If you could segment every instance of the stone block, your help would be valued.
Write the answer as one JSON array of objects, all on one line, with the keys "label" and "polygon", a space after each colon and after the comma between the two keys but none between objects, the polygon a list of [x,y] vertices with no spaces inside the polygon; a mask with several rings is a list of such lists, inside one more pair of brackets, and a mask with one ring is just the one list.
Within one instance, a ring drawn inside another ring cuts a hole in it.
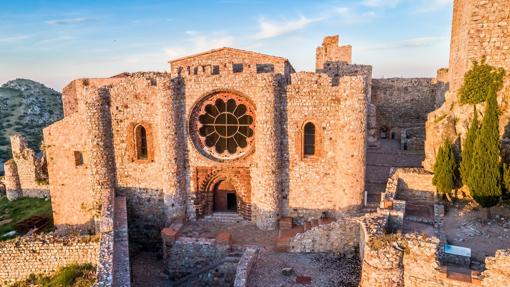
[{"label": "stone block", "polygon": [[232,234],[229,232],[221,232],[216,235],[216,240],[218,244],[221,244],[230,246],[232,243]]}]

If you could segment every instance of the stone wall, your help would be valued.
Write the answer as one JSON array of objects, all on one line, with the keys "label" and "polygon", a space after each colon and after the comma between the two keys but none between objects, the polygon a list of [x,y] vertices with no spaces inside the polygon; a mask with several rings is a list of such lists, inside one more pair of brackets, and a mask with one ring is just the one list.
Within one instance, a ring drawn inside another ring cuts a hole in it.
[{"label": "stone wall", "polygon": [[352,254],[359,245],[360,235],[360,217],[348,216],[350,217],[343,217],[331,223],[317,226],[295,236],[290,239],[290,252],[332,252]]},{"label": "stone wall", "polygon": [[486,269],[483,273],[484,278],[482,282],[482,286],[493,287],[500,287],[507,286],[510,281],[510,248],[505,250],[497,250],[494,257],[490,257],[485,260],[485,265]]},{"label": "stone wall", "polygon": [[[234,186],[244,204],[239,212],[263,229],[275,229],[278,216],[292,214],[302,217],[316,217],[325,211],[338,212],[359,207],[362,203],[363,193],[367,120],[369,101],[371,69],[366,66],[344,65],[334,77],[321,73],[295,73],[286,59],[236,49],[224,48],[172,61],[172,73],[140,73],[105,79],[85,79],[74,81],[65,94],[66,117],[44,130],[56,226],[76,226],[80,228],[91,229],[98,218],[101,197],[114,187],[120,195],[126,195],[132,240],[145,241],[156,238],[160,228],[184,217],[192,219],[202,216],[203,198],[210,196],[204,186],[215,184],[214,180],[228,181]],[[197,121],[193,112],[198,104],[219,93],[232,95],[253,106],[254,126],[253,145],[248,153],[234,159],[213,158],[194,140]],[[316,156],[304,159],[302,149],[302,128],[305,121],[313,121],[317,130]],[[148,159],[136,159],[136,141],[133,128],[141,125],[147,129]],[[272,63],[273,69],[260,67]],[[84,123],[87,129],[75,129]]]},{"label": "stone wall", "polygon": [[[90,155],[86,146],[88,134],[85,129],[81,129],[77,130],[76,127],[82,125],[84,121],[83,117],[80,113],[75,113],[51,125],[43,130],[44,134],[45,149],[48,162],[48,171],[54,223],[57,228],[65,228],[71,226],[79,226],[85,229],[94,230],[94,225],[93,218],[96,213],[95,208],[95,201],[91,191],[89,179],[89,171],[91,162]],[[76,163],[76,153],[80,153],[82,157],[81,165]],[[70,134],[70,130],[75,132]]]},{"label": "stone wall", "polygon": [[44,157],[38,157],[33,150],[29,148],[25,139],[17,134],[10,137],[12,153],[13,157],[10,161],[5,163],[5,176],[11,200],[18,197],[27,197],[42,198],[49,197],[49,192],[48,177],[46,167],[46,161]]},{"label": "stone wall", "polygon": [[165,261],[165,267],[171,277],[171,280],[175,281],[202,269],[206,268],[212,265],[220,263],[226,256],[230,249],[230,245],[220,244],[214,239],[181,237],[170,244],[167,241],[164,255]]},{"label": "stone wall", "polygon": [[[322,212],[327,211],[334,214],[359,207],[362,203],[365,171],[365,151],[367,139],[367,102],[365,86],[367,79],[361,76],[342,77],[338,86],[331,86],[329,77],[325,74],[303,73],[292,74],[292,84],[287,87],[288,158],[289,164],[288,195],[283,193],[282,203],[284,207],[288,201],[288,215],[305,219],[320,217]],[[316,128],[316,153],[309,157],[302,156],[302,148],[303,126],[310,121]]]},{"label": "stone wall", "polygon": [[446,83],[434,81],[430,78],[411,78],[407,79],[399,78],[391,78],[387,79],[372,79],[372,86],[371,103],[376,106],[377,124],[379,129],[383,129],[387,132],[386,137],[391,138],[400,139],[401,130],[412,128],[415,130],[409,132],[409,136],[424,141],[424,128],[428,113],[432,112],[437,107],[442,104],[439,99],[444,98],[444,94],[448,87]]},{"label": "stone wall", "polygon": [[324,38],[322,45],[316,48],[316,70],[323,69],[327,62],[343,62],[347,64],[351,64],[352,60],[352,45],[339,46],[339,38],[337,34],[333,36],[328,36]]},{"label": "stone wall", "polygon": [[234,287],[243,287],[248,286],[248,284],[253,267],[258,257],[259,249],[255,248],[249,247],[244,252],[238,264],[236,271],[236,275],[234,283]]},{"label": "stone wall", "polygon": [[50,275],[58,269],[71,264],[81,264],[90,263],[96,266],[98,257],[99,245],[97,237],[91,237],[59,236],[51,234],[28,236],[0,242],[0,285],[26,279],[31,274],[41,274]]}]

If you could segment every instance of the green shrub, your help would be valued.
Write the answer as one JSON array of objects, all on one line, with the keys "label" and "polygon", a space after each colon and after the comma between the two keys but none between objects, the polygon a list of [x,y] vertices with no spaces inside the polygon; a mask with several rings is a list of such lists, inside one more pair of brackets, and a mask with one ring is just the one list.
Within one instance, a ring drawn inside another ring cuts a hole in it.
[{"label": "green shrub", "polygon": [[473,61],[473,67],[465,74],[463,84],[459,90],[460,100],[461,104],[476,104],[485,101],[490,89],[491,89],[497,93],[503,86],[503,79],[505,75],[505,70],[502,68],[497,68],[485,63],[485,58],[482,58],[481,62]]},{"label": "green shrub", "polygon": [[434,170],[433,183],[437,188],[438,193],[446,195],[449,199],[455,186],[456,177],[458,165],[456,161],[452,143],[446,138],[441,146],[440,146],[433,169]]}]

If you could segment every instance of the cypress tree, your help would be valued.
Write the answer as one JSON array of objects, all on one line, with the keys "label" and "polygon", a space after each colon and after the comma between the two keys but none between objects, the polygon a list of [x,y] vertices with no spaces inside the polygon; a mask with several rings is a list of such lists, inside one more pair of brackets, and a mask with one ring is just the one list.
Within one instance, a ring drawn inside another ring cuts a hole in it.
[{"label": "cypress tree", "polygon": [[480,206],[487,209],[487,216],[490,217],[490,208],[498,203],[501,195],[501,189],[500,182],[501,178],[500,167],[500,153],[499,130],[499,112],[497,104],[496,94],[495,90],[491,88],[487,97],[486,108],[485,114],[483,118],[479,135],[476,140],[473,152],[472,163],[472,170],[469,176],[468,184],[470,187],[473,198]]},{"label": "cypress tree", "polygon": [[479,131],[480,125],[478,120],[478,116],[475,107],[474,112],[474,116],[469,128],[467,132],[465,140],[462,146],[461,158],[462,158],[460,165],[460,173],[463,184],[471,188],[468,183],[471,170],[472,170],[473,154],[474,145],[476,141]]},{"label": "cypress tree", "polygon": [[440,146],[433,169],[434,169],[433,184],[436,186],[439,193],[444,195],[450,200],[452,191],[455,187],[456,172],[458,167],[456,161],[452,143],[446,138],[441,146]]}]

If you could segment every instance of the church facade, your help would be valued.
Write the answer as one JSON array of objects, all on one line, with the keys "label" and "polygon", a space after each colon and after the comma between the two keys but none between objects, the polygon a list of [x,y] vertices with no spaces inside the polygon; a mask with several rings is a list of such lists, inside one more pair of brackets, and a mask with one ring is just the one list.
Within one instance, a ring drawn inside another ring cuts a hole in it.
[{"label": "church facade", "polygon": [[103,198],[111,190],[127,197],[130,230],[139,230],[139,236],[156,236],[160,229],[174,220],[194,220],[218,212],[232,212],[264,229],[275,229],[279,218],[286,216],[304,220],[342,213],[359,208],[363,205],[366,151],[370,128],[369,113],[370,108],[371,66],[351,65],[351,46],[338,46],[338,36],[326,37],[316,54],[317,72],[296,72],[287,59],[231,48],[222,48],[170,61],[170,72],[124,74],[111,78],[74,80],[63,91],[64,119],[44,129],[44,140],[55,225],[60,228],[94,229],[101,213]]}]

